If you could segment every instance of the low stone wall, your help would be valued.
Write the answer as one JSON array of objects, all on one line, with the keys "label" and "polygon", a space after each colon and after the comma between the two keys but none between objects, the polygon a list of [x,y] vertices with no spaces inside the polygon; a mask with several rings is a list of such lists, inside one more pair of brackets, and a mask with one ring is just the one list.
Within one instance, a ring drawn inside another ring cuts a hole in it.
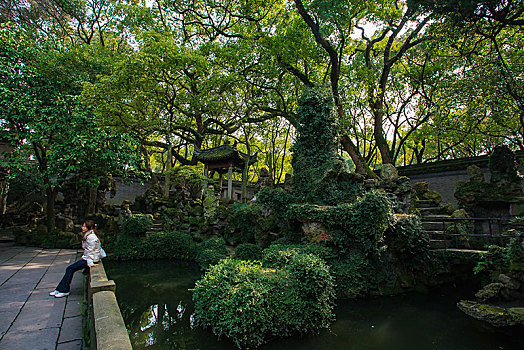
[{"label": "low stone wall", "polygon": [[89,314],[88,321],[92,350],[100,349],[107,350],[132,350],[131,344],[116,298],[114,291],[116,286],[114,281],[107,279],[106,273],[102,261],[96,266],[90,268],[90,278],[88,290]]}]

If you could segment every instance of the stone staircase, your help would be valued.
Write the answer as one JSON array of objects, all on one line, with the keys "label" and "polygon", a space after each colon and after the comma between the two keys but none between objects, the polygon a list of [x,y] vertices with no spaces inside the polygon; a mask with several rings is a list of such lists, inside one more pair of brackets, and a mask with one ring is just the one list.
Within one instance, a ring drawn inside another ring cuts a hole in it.
[{"label": "stone staircase", "polygon": [[146,236],[163,231],[164,231],[163,225],[163,221],[155,218],[153,221],[153,226],[146,232]]},{"label": "stone staircase", "polygon": [[418,200],[416,205],[421,215],[422,227],[425,232],[427,232],[430,238],[430,249],[447,249],[454,245],[452,243],[449,239],[445,240],[443,235],[449,224],[444,223],[435,219],[445,219],[451,217],[448,215],[442,215],[440,207],[431,200]]}]

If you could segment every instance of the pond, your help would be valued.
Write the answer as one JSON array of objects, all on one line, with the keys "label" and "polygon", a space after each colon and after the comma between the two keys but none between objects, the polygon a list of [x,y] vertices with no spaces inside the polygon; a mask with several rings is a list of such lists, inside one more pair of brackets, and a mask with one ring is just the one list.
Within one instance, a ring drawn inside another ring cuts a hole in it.
[{"label": "pond", "polygon": [[[259,348],[264,350],[283,349],[328,349],[332,350],[389,349],[524,349],[524,340],[515,334],[507,334],[487,326],[463,314],[455,305],[458,300],[471,297],[471,290],[465,295],[455,290],[445,294],[434,293],[426,295],[412,294],[357,301],[339,301],[335,309],[336,319],[330,330],[323,331],[317,336],[297,336],[286,339],[277,339]],[[226,339],[219,340],[211,331],[191,327],[191,316],[193,309],[191,288],[201,275],[197,264],[174,261],[109,262],[104,263],[109,278],[115,280],[117,286],[116,295],[134,349],[236,349],[235,345]]]}]

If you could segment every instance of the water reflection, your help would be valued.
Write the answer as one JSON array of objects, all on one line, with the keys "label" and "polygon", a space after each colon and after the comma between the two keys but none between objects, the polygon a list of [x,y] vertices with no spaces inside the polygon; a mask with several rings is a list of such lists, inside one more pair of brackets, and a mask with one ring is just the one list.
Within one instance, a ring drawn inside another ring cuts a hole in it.
[{"label": "water reflection", "polygon": [[[330,328],[317,335],[298,336],[275,340],[263,346],[261,350],[326,349],[334,350],[369,349],[378,350],[445,349],[524,349],[523,338],[513,334],[504,334],[462,314],[455,305],[461,295],[418,295],[414,294],[361,301],[341,301],[335,310],[338,319]],[[114,279],[117,285],[117,297],[134,349],[236,349],[235,345],[226,339],[219,340],[211,331],[193,327],[193,306],[191,289],[200,275],[197,265],[181,262],[150,261],[146,262],[105,262],[109,279]]]}]

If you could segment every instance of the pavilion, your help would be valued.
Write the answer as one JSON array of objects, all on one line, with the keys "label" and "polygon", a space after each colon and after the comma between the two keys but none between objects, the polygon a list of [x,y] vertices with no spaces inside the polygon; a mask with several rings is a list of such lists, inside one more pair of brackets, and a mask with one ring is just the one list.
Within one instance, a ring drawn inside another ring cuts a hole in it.
[{"label": "pavilion", "polygon": [[195,148],[194,157],[205,165],[205,172],[206,177],[209,176],[209,171],[211,170],[219,173],[219,186],[221,196],[223,187],[222,182],[224,173],[228,172],[228,184],[226,198],[231,199],[232,197],[232,175],[233,171],[242,173],[242,183],[248,179],[244,179],[244,173],[243,171],[246,165],[246,161],[248,161],[248,166],[252,165],[257,162],[257,153],[249,155],[236,149],[236,141],[234,145],[230,145],[227,140],[226,143],[220,146],[203,150]]}]

